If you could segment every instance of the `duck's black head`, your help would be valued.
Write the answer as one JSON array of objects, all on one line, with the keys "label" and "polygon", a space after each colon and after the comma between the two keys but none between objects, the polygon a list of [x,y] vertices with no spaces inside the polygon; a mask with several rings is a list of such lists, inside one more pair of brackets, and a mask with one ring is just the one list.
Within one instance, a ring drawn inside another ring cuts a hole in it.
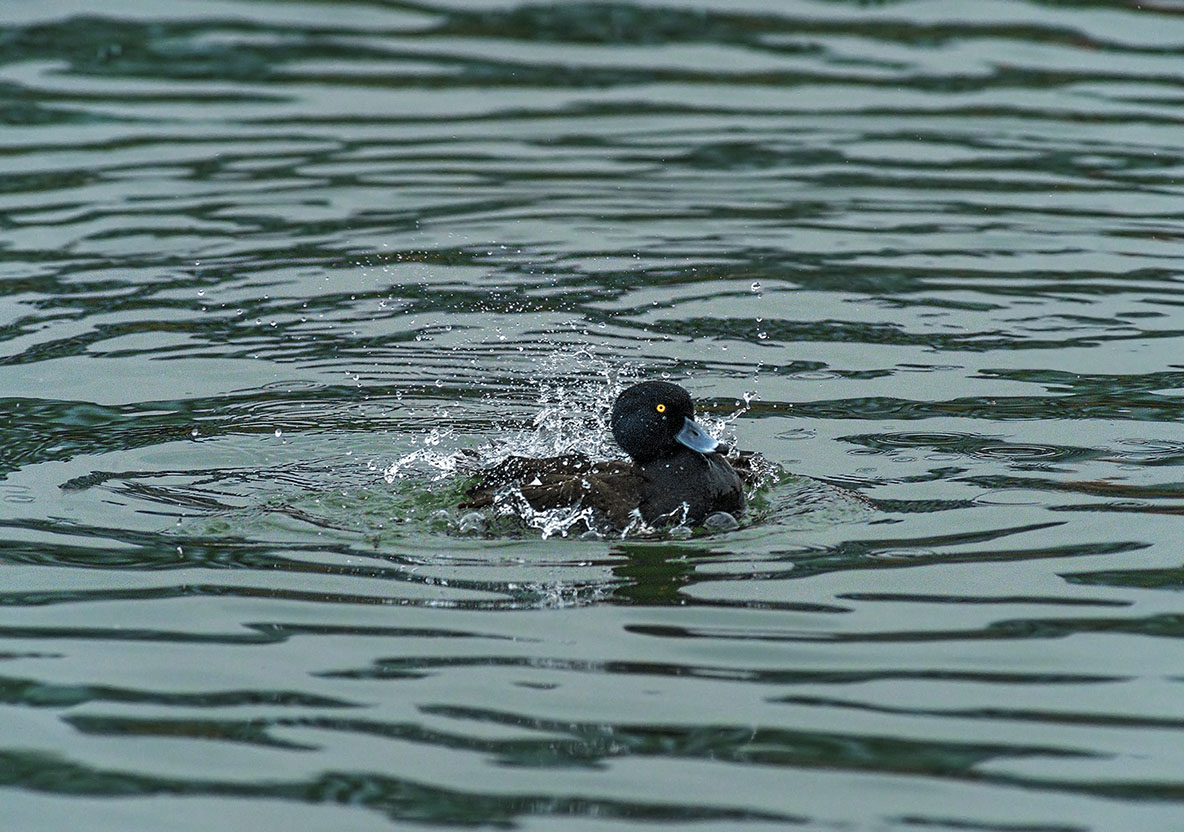
[{"label": "duck's black head", "polygon": [[658,381],[650,381],[634,385],[621,392],[614,404],[611,420],[612,433],[617,442],[635,462],[641,464],[674,454],[684,447],[703,453],[708,453],[726,450],[694,420],[694,404],[688,392],[676,384]]}]

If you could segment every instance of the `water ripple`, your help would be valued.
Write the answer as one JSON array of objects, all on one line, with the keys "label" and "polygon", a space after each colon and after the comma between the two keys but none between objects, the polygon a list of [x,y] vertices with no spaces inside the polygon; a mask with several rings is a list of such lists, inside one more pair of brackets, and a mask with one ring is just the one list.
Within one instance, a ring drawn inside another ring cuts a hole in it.
[{"label": "water ripple", "polygon": [[[0,799],[16,824],[47,832],[83,804],[94,829],[320,825],[372,829],[404,825],[626,828],[642,821],[720,828],[1174,829],[1179,817],[1180,557],[1184,295],[1180,269],[1182,15],[1174,3],[842,3],[254,3],[232,0],[180,10],[155,0],[115,9],[67,0],[4,9],[0,42],[0,555],[0,703]],[[685,383],[714,428],[782,468],[738,531],[683,540],[542,540],[530,533],[463,534],[456,507],[467,470],[506,451],[617,453],[605,422],[614,391],[643,375]]]}]

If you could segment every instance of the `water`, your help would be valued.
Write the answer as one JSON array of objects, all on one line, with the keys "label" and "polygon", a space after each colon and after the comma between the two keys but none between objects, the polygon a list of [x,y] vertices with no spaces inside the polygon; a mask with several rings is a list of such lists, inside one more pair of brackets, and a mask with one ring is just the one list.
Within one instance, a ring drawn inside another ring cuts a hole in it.
[{"label": "water", "polygon": [[[1184,9],[1179,3],[895,2],[376,3],[134,2],[110,8],[53,0],[0,6],[0,742],[0,801],[7,830],[298,829],[380,830],[418,825],[566,829],[1179,830],[1184,824],[1181,406]],[[796,475],[771,495],[768,515],[736,532],[681,540],[462,535],[455,529],[456,461],[463,449],[593,445],[612,385],[664,374],[687,385],[718,429]]]}]

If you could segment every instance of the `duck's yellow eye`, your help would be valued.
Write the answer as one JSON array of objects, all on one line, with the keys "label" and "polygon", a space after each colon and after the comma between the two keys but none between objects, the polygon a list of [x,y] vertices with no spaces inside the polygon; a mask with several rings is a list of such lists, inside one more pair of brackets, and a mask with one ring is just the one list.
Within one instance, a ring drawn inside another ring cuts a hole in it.
[{"label": "duck's yellow eye", "polygon": [[659,413],[665,413],[667,408],[665,404],[661,404],[656,405],[656,411]]}]

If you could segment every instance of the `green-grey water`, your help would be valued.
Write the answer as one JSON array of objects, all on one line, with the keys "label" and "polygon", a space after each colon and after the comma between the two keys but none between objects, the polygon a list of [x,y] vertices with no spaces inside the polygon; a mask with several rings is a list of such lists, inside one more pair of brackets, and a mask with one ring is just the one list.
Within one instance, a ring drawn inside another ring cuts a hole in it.
[{"label": "green-grey water", "polygon": [[[1184,828],[1184,474],[1184,246],[1184,7],[1180,3],[683,0],[604,3],[147,1],[112,4],[0,2],[0,816],[4,830],[540,829],[1178,830]],[[612,392],[631,379],[667,376],[689,387],[713,426],[788,472],[739,531],[708,536],[584,539],[529,527],[462,533],[457,464],[478,453],[608,447],[600,431]]]}]

